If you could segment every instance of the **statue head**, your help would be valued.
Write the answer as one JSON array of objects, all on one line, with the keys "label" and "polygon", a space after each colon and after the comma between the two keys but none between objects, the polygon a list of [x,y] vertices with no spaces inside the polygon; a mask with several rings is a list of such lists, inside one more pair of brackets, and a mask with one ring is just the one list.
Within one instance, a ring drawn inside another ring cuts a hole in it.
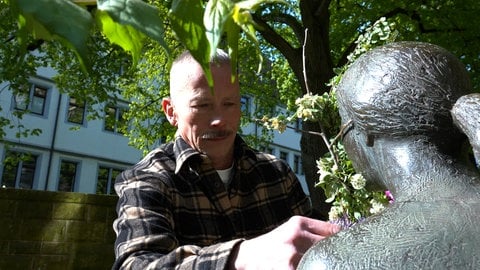
[{"label": "statue head", "polygon": [[[398,42],[373,49],[359,57],[345,73],[337,90],[339,110],[343,124],[352,121],[352,127],[345,132],[344,140],[345,148],[358,171],[367,166],[372,167],[372,158],[369,154],[370,148],[375,147],[376,142],[386,140],[403,140],[415,137],[415,139],[421,138],[449,151],[449,148],[459,147],[457,143],[461,135],[454,126],[451,117],[450,110],[457,99],[466,93],[471,92],[471,87],[468,75],[464,66],[455,56],[444,49],[432,44],[417,42]],[[367,178],[378,178],[374,171],[370,171]]]}]

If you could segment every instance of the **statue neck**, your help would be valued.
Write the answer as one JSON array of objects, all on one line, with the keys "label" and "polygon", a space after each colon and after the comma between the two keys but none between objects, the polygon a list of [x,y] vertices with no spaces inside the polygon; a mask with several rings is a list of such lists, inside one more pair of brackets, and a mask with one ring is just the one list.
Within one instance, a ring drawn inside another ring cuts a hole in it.
[{"label": "statue neck", "polygon": [[397,200],[435,200],[444,197],[454,196],[466,188],[473,176],[478,178],[478,174],[471,168],[454,160],[451,156],[442,154],[436,146],[423,140],[412,141],[410,137],[410,141],[375,141],[377,145],[373,147],[376,164],[376,170],[382,174],[378,176],[381,183],[386,187],[391,190]]}]

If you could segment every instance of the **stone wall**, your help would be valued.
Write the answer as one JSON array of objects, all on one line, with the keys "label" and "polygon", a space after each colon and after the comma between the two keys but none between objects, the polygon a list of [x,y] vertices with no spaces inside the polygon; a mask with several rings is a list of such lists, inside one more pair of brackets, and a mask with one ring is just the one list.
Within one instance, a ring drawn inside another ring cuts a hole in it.
[{"label": "stone wall", "polygon": [[110,269],[114,260],[114,252],[113,247],[115,235],[111,225],[116,216],[115,209],[117,197],[101,195],[42,191],[8,189],[0,188],[0,269],[66,270],[71,269]]}]

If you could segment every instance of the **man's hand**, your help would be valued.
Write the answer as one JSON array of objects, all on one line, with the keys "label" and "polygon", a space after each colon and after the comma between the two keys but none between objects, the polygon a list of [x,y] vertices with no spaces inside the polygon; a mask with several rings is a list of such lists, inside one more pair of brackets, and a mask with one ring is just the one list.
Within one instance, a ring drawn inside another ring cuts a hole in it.
[{"label": "man's hand", "polygon": [[285,223],[268,233],[243,242],[237,246],[230,256],[231,269],[295,269],[304,253],[314,244],[323,239],[340,231],[340,227],[327,222],[300,216],[294,216]]}]

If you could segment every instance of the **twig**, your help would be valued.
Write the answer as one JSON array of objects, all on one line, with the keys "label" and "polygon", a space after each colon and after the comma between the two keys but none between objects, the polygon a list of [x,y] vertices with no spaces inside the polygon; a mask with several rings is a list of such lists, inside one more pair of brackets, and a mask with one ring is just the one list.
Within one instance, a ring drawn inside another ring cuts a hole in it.
[{"label": "twig", "polygon": [[350,119],[349,121],[340,127],[340,130],[334,138],[333,137],[332,144],[336,142],[340,137],[343,137],[345,129],[349,128],[353,123],[353,120]]},{"label": "twig", "polygon": [[328,150],[332,156],[333,158],[334,165],[338,168],[339,168],[338,156],[336,154],[333,150],[332,145],[333,147],[333,142],[332,144],[329,142],[327,137],[326,137],[323,125],[319,122],[318,123],[320,128],[322,132],[321,133],[321,137],[326,145]]},{"label": "twig", "polygon": [[[332,140],[331,143],[329,142],[323,127],[319,121],[319,127],[320,125],[321,132],[310,131],[308,130],[300,129],[286,125],[284,126],[287,128],[300,132],[313,135],[320,136],[324,142],[333,158],[334,163],[338,168],[339,166],[339,161],[338,157],[333,149],[333,145],[343,136],[345,130],[350,127],[353,123],[354,122],[350,119],[349,121],[340,127],[340,131],[337,134]],[[265,122],[261,119],[255,118],[253,120],[258,123],[263,123]]]},{"label": "twig", "polygon": [[306,57],[306,47],[308,32],[308,28],[306,28],[305,31],[304,39],[304,43],[302,47],[302,59],[303,71],[304,81],[305,87],[307,94],[311,94],[308,83],[306,69],[306,65],[305,61]]}]

